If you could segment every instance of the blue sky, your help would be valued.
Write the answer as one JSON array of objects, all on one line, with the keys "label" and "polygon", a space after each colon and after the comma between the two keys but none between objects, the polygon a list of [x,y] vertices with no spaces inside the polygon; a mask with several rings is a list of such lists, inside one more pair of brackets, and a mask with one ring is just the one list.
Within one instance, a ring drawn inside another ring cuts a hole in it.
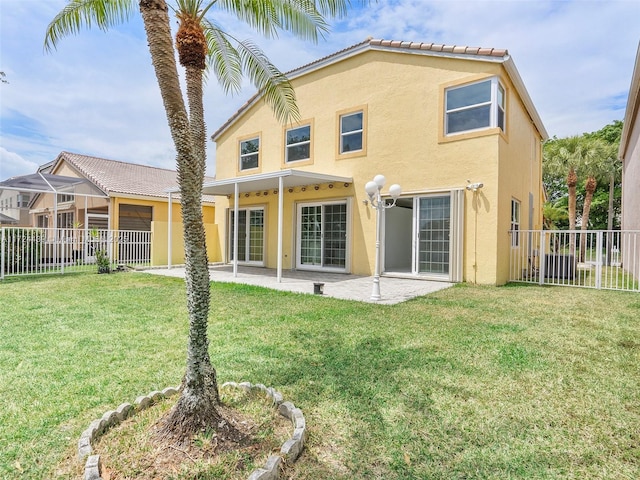
[{"label": "blue sky", "polygon": [[[232,18],[213,9],[214,19],[241,39],[250,38],[259,43],[279,69],[286,71],[372,37],[399,40],[508,49],[550,135],[561,137],[595,131],[614,120],[622,120],[640,35],[640,0],[574,1],[515,0],[483,1],[378,0],[369,6],[354,8],[346,19],[332,22],[332,32],[317,44],[306,43],[282,34],[278,39],[263,39]],[[0,70],[5,72],[9,84],[0,84],[0,179],[34,172],[38,165],[53,160],[62,150],[173,169],[175,157],[139,14],[128,23],[106,33],[96,29],[63,39],[54,53],[44,53],[43,42],[46,26],[67,2],[63,0],[0,0]],[[248,82],[240,94],[227,98],[212,78],[205,88],[205,112],[209,136],[255,92]],[[215,175],[215,144],[208,142],[207,175]]]}]

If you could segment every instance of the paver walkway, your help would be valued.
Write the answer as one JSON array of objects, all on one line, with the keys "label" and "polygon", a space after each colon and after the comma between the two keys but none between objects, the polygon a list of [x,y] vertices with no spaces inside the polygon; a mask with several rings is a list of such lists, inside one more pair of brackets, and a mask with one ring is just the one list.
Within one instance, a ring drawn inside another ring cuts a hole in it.
[{"label": "paver walkway", "polygon": [[[239,266],[237,276],[233,276],[233,269],[230,265],[210,266],[210,281],[240,283],[254,285],[279,290],[314,294],[314,283],[318,282],[323,283],[323,295],[336,298],[383,304],[394,304],[450,287],[453,283],[423,280],[415,278],[402,278],[387,276],[382,276],[380,280],[381,300],[374,302],[370,300],[373,282],[373,278],[368,276],[301,271],[283,270],[281,282],[277,282],[277,274],[275,269]],[[143,270],[146,273],[184,278],[185,272],[184,267],[174,267]]]}]

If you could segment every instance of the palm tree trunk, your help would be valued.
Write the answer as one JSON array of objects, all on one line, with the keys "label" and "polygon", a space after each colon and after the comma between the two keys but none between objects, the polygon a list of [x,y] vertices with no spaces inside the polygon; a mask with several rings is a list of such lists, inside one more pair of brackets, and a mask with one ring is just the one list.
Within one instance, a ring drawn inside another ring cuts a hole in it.
[{"label": "palm tree trunk", "polygon": [[[567,176],[568,196],[568,207],[569,225],[569,229],[571,232],[575,231],[576,225],[576,196],[577,176],[574,169],[570,168]],[[575,233],[569,233],[569,254],[575,256],[575,241],[576,243]]]},{"label": "palm tree trunk", "polygon": [[164,435],[179,438],[184,438],[197,431],[218,425],[219,415],[215,407],[219,402],[216,375],[209,358],[207,331],[209,304],[209,276],[204,227],[201,208],[202,187],[204,170],[204,158],[195,152],[189,121],[181,92],[175,59],[166,0],[140,0],[139,6],[148,40],[152,61],[158,81],[171,133],[177,153],[178,179],[180,187],[184,233],[187,303],[190,324],[187,354],[187,366],[180,397],[164,424],[162,431]]},{"label": "palm tree trunk", "polygon": [[613,239],[613,232],[612,234],[613,227],[614,205],[615,183],[615,174],[610,174],[609,191],[608,207],[607,230],[608,230],[607,237],[607,242],[606,251],[607,265],[610,266],[612,262],[611,255],[612,255]]},{"label": "palm tree trunk", "polygon": [[[581,231],[585,232],[588,228],[588,224],[592,199],[597,186],[596,180],[593,176],[589,176],[585,184],[585,196],[583,208]],[[579,261],[585,261],[586,245],[586,234],[581,232],[580,252]]]},{"label": "palm tree trunk", "polygon": [[203,183],[206,166],[206,138],[204,118],[203,91],[203,71],[197,67],[186,66],[186,76],[187,96],[189,108],[189,119],[192,141],[194,155],[197,159],[194,165]]}]

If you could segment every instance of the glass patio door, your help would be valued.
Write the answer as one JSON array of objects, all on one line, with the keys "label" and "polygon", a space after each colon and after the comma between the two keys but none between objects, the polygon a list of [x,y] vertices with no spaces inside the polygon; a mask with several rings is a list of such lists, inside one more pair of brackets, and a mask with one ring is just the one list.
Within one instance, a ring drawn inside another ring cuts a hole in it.
[{"label": "glass patio door", "polygon": [[[254,208],[250,209],[238,209],[238,262],[249,264],[263,265],[264,261],[264,208]],[[233,262],[235,250],[233,246],[234,232],[235,224],[234,211],[230,209],[229,234],[229,238],[228,245],[230,246],[229,259]]]},{"label": "glass patio door", "polygon": [[326,203],[324,204],[307,204],[299,205],[297,214],[298,236],[297,268],[304,269],[316,269],[346,271],[347,245],[347,203]]},{"label": "glass patio door", "polygon": [[416,271],[420,274],[429,274],[437,276],[448,276],[450,272],[450,257],[451,247],[450,243],[451,225],[451,195],[434,195],[416,198],[417,220],[417,249],[415,257]]}]

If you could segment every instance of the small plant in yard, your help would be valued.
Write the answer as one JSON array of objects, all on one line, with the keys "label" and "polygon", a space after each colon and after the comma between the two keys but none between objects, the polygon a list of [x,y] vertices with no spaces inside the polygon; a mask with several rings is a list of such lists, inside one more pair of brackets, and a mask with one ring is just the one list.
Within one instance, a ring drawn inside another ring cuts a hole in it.
[{"label": "small plant in yard", "polygon": [[97,271],[99,274],[106,273],[111,273],[111,264],[110,259],[106,251],[102,249],[98,249],[95,253],[97,267]]}]

